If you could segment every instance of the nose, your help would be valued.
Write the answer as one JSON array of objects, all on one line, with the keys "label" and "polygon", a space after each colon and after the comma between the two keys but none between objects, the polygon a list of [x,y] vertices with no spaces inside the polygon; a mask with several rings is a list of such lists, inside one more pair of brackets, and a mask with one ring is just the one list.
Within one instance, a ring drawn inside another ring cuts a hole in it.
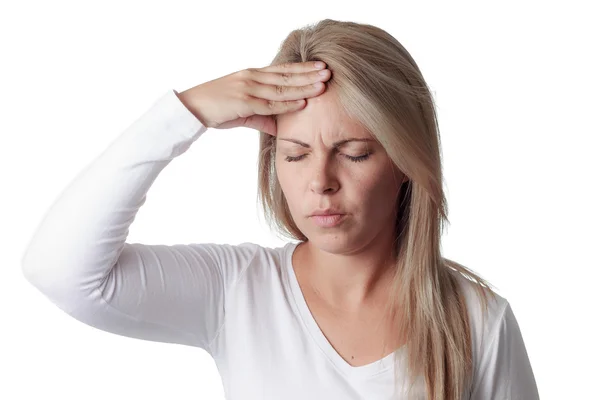
[{"label": "nose", "polygon": [[311,174],[309,186],[311,191],[317,194],[332,194],[337,192],[340,186],[335,167],[335,162],[332,163],[326,155],[321,157],[314,157],[310,166],[310,174]]}]

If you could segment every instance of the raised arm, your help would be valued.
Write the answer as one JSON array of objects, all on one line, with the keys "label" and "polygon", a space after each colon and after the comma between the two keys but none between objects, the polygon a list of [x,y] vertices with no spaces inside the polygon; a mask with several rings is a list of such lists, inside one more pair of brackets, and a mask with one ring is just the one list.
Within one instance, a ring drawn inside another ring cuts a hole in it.
[{"label": "raised arm", "polygon": [[[103,330],[143,339],[206,347],[217,330],[223,315],[223,292],[228,278],[223,271],[233,271],[251,256],[249,249],[239,250],[231,246],[203,245],[147,245],[126,243],[129,227],[146,199],[146,193],[160,172],[175,158],[187,150],[207,129],[180,100],[175,91],[169,90],[119,136],[68,185],[46,214],[30,242],[22,259],[22,269],[26,278],[55,304],[78,320]],[[236,265],[225,266],[225,261]]]},{"label": "raised arm", "polygon": [[[313,80],[325,80],[311,63],[281,67],[268,67],[263,70],[242,71],[197,86],[181,93],[169,90],[119,136],[69,184],[47,212],[28,245],[22,259],[22,271],[27,280],[65,312],[84,323],[109,332],[140,339],[197,346],[212,352],[210,345],[218,333],[224,319],[227,294],[253,258],[258,246],[247,242],[239,246],[210,244],[148,245],[126,242],[129,227],[146,199],[146,194],[159,173],[176,157],[184,153],[208,128],[256,127],[275,134],[272,115],[298,109],[304,106],[291,100],[317,95],[322,89],[312,87]],[[278,90],[276,85],[285,83],[302,85],[285,91]],[[277,68],[293,74],[285,80]]]}]

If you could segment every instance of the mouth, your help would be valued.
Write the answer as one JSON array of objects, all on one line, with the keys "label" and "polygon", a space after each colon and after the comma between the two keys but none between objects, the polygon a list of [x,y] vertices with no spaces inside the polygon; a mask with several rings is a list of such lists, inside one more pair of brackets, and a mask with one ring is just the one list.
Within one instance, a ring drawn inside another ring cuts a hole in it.
[{"label": "mouth", "polygon": [[313,215],[309,217],[317,226],[325,228],[330,228],[339,225],[345,218],[347,214],[326,214],[322,215]]},{"label": "mouth", "polygon": [[315,211],[312,215],[311,213],[310,217],[315,216],[321,216],[338,215],[342,215],[346,214],[342,211],[336,208],[329,208],[327,209]]}]

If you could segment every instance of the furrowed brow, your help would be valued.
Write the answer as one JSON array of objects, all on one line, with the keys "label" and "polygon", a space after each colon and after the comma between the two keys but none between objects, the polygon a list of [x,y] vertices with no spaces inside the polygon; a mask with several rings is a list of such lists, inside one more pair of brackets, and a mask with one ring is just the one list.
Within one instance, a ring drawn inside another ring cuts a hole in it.
[{"label": "furrowed brow", "polygon": [[[367,138],[349,138],[351,139],[346,139],[335,142],[333,146],[336,148],[341,146],[349,142],[357,141],[360,142],[368,142],[373,141],[373,139]],[[310,148],[310,145],[301,141],[295,139],[281,138],[276,138],[279,140],[287,141],[295,143],[300,145],[306,148]]]}]

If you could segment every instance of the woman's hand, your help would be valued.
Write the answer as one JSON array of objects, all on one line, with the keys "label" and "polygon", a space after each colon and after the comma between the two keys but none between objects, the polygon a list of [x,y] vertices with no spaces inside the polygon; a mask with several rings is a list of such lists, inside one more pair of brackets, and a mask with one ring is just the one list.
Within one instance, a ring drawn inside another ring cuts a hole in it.
[{"label": "woman's hand", "polygon": [[[244,126],[276,135],[276,122],[273,115],[302,109],[306,104],[305,98],[320,96],[325,86],[324,82],[330,79],[331,73],[321,61],[322,67],[317,67],[314,61],[309,62],[282,64],[257,69],[251,68],[235,72],[217,79],[203,83],[177,94],[186,107],[208,128],[227,129]],[[324,71],[324,75],[319,74]]]}]

